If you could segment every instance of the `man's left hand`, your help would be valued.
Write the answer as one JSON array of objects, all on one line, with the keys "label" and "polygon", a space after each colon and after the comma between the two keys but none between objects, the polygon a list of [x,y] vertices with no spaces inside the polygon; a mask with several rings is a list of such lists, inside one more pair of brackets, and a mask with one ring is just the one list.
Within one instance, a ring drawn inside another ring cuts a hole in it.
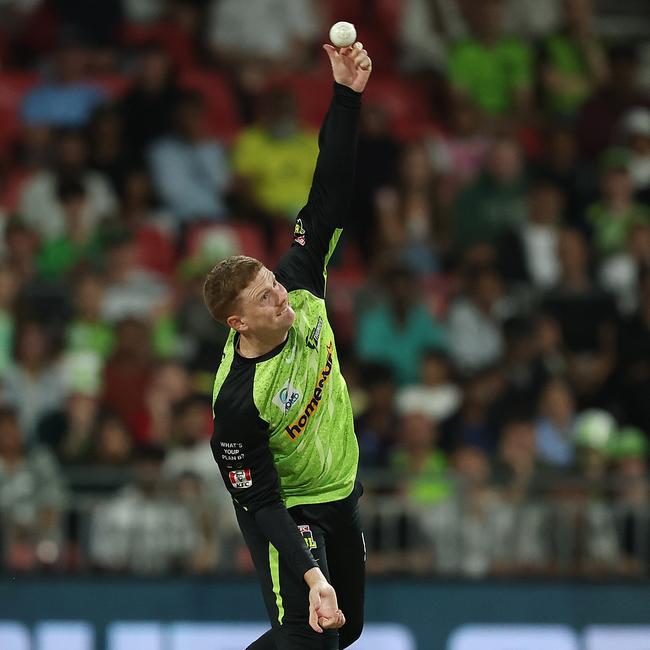
[{"label": "man's left hand", "polygon": [[322,45],[327,53],[331,62],[334,79],[338,83],[347,86],[357,92],[363,92],[370,76],[372,68],[372,62],[361,42],[357,42],[352,46],[338,49],[328,44]]}]

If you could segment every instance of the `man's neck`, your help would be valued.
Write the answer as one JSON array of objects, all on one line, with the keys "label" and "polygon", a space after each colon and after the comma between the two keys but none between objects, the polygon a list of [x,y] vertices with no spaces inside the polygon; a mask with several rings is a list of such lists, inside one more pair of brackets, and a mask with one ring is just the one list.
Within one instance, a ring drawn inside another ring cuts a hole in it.
[{"label": "man's neck", "polygon": [[240,334],[237,348],[240,355],[245,358],[257,358],[269,352],[285,341],[288,335],[288,329],[287,332],[273,336],[266,337],[262,337]]}]

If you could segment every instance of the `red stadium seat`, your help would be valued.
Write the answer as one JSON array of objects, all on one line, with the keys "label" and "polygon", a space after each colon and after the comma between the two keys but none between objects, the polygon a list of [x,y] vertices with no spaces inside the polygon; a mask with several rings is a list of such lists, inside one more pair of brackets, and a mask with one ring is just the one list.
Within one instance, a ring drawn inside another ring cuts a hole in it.
[{"label": "red stadium seat", "polygon": [[288,76],[282,75],[269,80],[268,87],[278,87],[285,88],[295,96],[299,117],[302,123],[315,129],[319,128],[327,111],[332,93],[332,84],[331,75],[304,73],[299,73]]},{"label": "red stadium seat", "polygon": [[149,25],[126,24],[122,32],[122,40],[125,45],[133,47],[139,47],[151,42],[159,43],[164,46],[175,65],[180,69],[191,67],[195,64],[194,51],[194,45],[186,32],[175,25],[170,23],[158,23]]},{"label": "red stadium seat", "polygon": [[417,87],[395,76],[384,75],[374,77],[364,93],[364,102],[381,105],[387,112],[391,120],[392,128],[397,136],[404,139],[410,139],[418,137],[424,134],[438,131],[432,118],[429,99]]},{"label": "red stadium seat", "polygon": [[321,4],[324,22],[328,29],[334,23],[340,21],[345,21],[353,23],[357,26],[363,22],[366,4],[366,0],[323,0]]},{"label": "red stadium seat", "polygon": [[21,129],[20,114],[20,109],[23,98],[39,81],[39,77],[36,73],[26,72],[7,71],[0,74],[0,123],[2,127],[0,131],[0,149],[9,146],[19,134]]},{"label": "red stadium seat", "polygon": [[197,91],[201,93],[206,103],[207,115],[207,124],[210,134],[226,141],[232,141],[239,131],[241,126],[239,117],[231,90],[227,82],[221,74],[211,71],[207,71],[194,68],[189,68],[181,73],[179,80],[181,87]]}]

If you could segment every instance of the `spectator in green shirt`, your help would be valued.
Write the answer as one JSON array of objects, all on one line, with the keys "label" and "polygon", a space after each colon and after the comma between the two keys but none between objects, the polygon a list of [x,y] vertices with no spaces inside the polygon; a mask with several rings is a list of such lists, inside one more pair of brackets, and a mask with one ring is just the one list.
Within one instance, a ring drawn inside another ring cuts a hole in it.
[{"label": "spectator in green shirt", "polygon": [[61,181],[58,187],[58,197],[62,207],[65,220],[65,231],[62,235],[45,241],[38,255],[37,266],[40,274],[50,279],[65,276],[79,264],[85,261],[90,261],[97,258],[101,252],[100,242],[98,237],[89,226],[84,216],[87,200],[87,194],[83,184],[77,181]]},{"label": "spectator in green shirt", "polygon": [[479,243],[488,243],[495,244],[506,231],[516,229],[525,223],[527,215],[526,194],[526,183],[523,158],[519,144],[514,139],[503,138],[495,142],[488,156],[487,167],[482,176],[460,193],[455,202],[452,212],[452,239],[460,250]]},{"label": "spectator in green shirt", "polygon": [[604,49],[592,29],[593,7],[593,0],[565,0],[565,29],[548,37],[542,47],[542,79],[548,110],[556,115],[573,117],[593,91],[607,80],[609,73],[607,58]]},{"label": "spectator in green shirt", "polygon": [[596,252],[602,257],[621,252],[625,247],[628,235],[635,225],[650,223],[650,210],[645,206],[635,201],[633,184],[629,168],[630,155],[626,149],[611,148],[603,156],[601,162],[601,199],[589,207],[587,213],[587,223],[591,228]]},{"label": "spectator in green shirt", "polygon": [[516,37],[507,37],[503,32],[503,0],[483,0],[473,4],[468,16],[473,36],[460,42],[452,49],[449,60],[449,78],[452,90],[458,96],[471,98],[487,115],[494,116],[506,114],[524,114],[529,109],[533,82],[532,58],[530,49],[526,43]]},{"label": "spectator in green shirt", "polygon": [[75,287],[74,300],[74,315],[67,328],[66,335],[67,351],[80,351],[97,353],[103,360],[107,358],[113,350],[115,337],[112,327],[101,317],[101,307],[105,291],[105,283],[101,275],[91,272],[87,272],[77,278]]}]

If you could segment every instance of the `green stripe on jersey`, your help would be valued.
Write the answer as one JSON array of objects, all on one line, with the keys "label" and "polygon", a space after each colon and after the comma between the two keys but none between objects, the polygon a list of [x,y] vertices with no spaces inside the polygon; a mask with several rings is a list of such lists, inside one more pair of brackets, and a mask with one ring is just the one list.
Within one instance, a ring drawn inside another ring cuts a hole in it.
[{"label": "green stripe on jersey", "polygon": [[280,590],[279,563],[279,554],[276,548],[269,542],[269,562],[273,591],[275,595],[278,612],[278,621],[280,625],[282,624],[284,615],[283,599]]}]

